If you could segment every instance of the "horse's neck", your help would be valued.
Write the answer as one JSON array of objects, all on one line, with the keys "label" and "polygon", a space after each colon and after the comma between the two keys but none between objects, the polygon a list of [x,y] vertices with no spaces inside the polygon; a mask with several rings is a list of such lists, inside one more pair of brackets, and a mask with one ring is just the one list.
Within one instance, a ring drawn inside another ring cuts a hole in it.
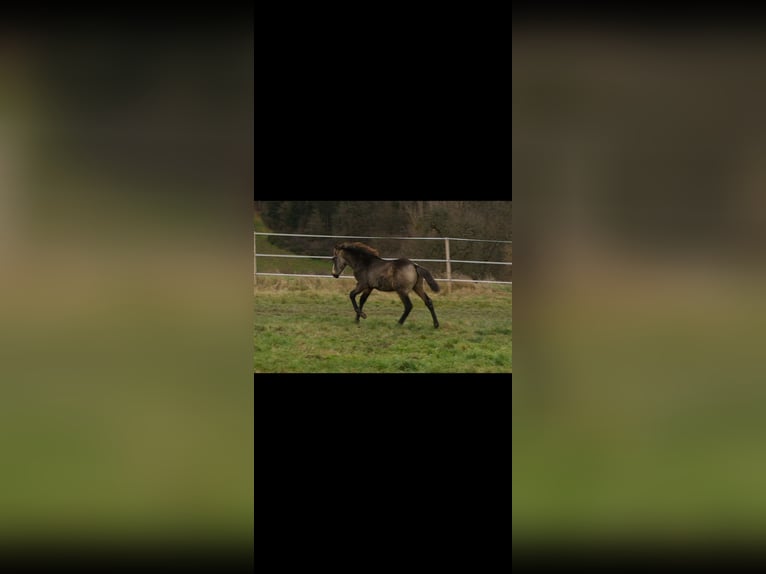
[{"label": "horse's neck", "polygon": [[371,256],[365,257],[364,255],[354,254],[351,258],[347,258],[348,265],[354,270],[359,269],[363,267],[367,267],[374,262],[377,258]]}]

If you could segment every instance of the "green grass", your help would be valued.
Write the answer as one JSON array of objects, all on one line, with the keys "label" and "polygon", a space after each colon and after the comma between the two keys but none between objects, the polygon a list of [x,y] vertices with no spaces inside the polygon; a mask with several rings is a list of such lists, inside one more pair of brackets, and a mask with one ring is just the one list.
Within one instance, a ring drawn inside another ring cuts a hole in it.
[{"label": "green grass", "polygon": [[763,325],[766,314],[760,285],[730,285],[721,295],[708,285],[691,285],[688,290],[611,293],[594,281],[582,293],[545,299],[545,305],[531,301],[524,308],[536,319],[527,323],[525,376],[513,382],[511,406],[512,527],[514,544],[555,540],[603,542],[648,539],[671,543],[679,541],[762,540],[766,527],[766,459],[762,456],[766,432],[766,388],[763,384]]},{"label": "green grass", "polygon": [[489,286],[469,285],[453,288],[453,293],[447,294],[445,285],[439,294],[430,293],[440,324],[439,329],[434,329],[430,313],[417,295],[410,294],[414,306],[404,325],[397,324],[404,307],[396,294],[373,291],[364,308],[368,317],[357,324],[348,294],[354,283],[345,279],[259,278],[254,289],[254,373],[510,373],[512,369],[512,286]]}]

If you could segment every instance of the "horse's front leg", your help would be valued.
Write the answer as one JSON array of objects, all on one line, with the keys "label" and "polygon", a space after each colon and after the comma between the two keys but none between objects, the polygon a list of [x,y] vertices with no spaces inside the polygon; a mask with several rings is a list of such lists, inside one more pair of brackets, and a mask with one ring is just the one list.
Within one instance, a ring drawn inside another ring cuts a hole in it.
[{"label": "horse's front leg", "polygon": [[[354,309],[357,316],[355,321],[359,322],[359,317],[366,318],[366,314],[362,312],[355,299],[358,294],[365,290],[360,284],[356,284],[358,285],[351,291],[349,295]],[[363,297],[362,301],[365,299]]]},{"label": "horse's front leg", "polygon": [[360,297],[358,314],[357,318],[357,322],[360,316],[365,319],[367,318],[366,314],[362,310],[364,305],[372,290],[372,288],[366,288],[362,293]]}]

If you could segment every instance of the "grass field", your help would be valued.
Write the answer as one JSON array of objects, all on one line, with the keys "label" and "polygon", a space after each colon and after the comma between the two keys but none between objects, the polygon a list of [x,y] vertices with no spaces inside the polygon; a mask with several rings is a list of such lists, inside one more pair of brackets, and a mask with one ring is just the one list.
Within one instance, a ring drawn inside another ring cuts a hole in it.
[{"label": "grass field", "polygon": [[[671,543],[762,542],[766,528],[766,458],[762,455],[766,436],[766,389],[764,385],[763,332],[766,314],[761,280],[705,270],[706,281],[697,281],[696,272],[685,279],[664,269],[623,271],[612,269],[574,278],[555,295],[525,300],[526,324],[524,374],[511,387],[511,438],[512,528],[514,545],[553,541],[610,543],[643,540]],[[609,281],[607,272],[622,279]]]},{"label": "grass field", "polygon": [[357,324],[348,293],[354,286],[353,280],[259,277],[254,288],[254,373],[510,373],[512,369],[512,286],[462,284],[447,295],[445,282],[439,294],[430,293],[441,326],[434,330],[430,314],[421,299],[412,293],[413,308],[404,325],[397,324],[404,307],[396,294],[373,291],[364,308],[368,316]]}]

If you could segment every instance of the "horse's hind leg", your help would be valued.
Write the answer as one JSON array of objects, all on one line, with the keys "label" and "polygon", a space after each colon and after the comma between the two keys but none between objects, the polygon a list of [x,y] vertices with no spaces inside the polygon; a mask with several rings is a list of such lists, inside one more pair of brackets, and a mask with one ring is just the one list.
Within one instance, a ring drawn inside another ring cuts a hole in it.
[{"label": "horse's hind leg", "polygon": [[404,312],[399,321],[399,324],[403,324],[408,315],[413,307],[413,305],[407,293],[397,292],[405,308]]},{"label": "horse's hind leg", "polygon": [[439,324],[434,308],[432,301],[428,296],[424,290],[422,281],[419,281],[414,287],[413,289],[424,302],[429,310],[433,319],[434,328],[438,328]]}]

